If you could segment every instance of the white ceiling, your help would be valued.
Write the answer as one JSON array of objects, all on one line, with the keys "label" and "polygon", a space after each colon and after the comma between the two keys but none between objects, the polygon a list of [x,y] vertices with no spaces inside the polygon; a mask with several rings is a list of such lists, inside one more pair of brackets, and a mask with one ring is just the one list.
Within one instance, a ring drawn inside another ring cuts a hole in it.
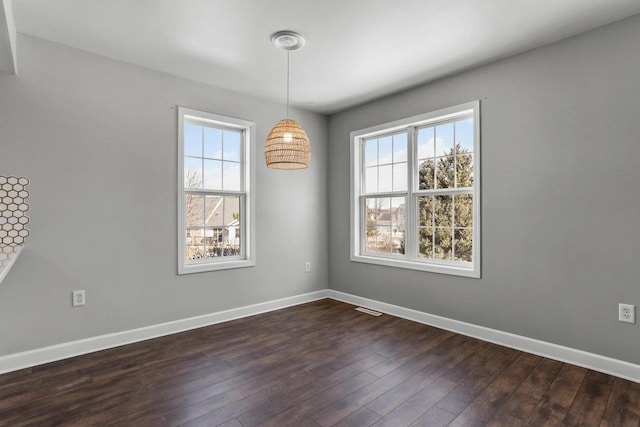
[{"label": "white ceiling", "polygon": [[303,33],[307,42],[303,49],[291,53],[291,104],[322,113],[331,113],[409,87],[577,34],[640,12],[640,0],[277,0],[13,0],[16,31],[127,62],[277,102],[285,101],[286,53],[271,45],[270,37],[274,32],[287,29]]}]

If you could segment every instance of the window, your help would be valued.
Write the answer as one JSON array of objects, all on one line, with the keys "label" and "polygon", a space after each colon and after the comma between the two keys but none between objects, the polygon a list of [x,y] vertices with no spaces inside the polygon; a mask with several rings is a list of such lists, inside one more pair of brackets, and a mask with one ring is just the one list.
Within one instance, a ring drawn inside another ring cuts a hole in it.
[{"label": "window", "polygon": [[253,182],[251,140],[254,134],[255,123],[179,107],[179,113],[178,216],[179,274],[243,267],[255,265],[254,247]]},{"label": "window", "polygon": [[357,131],[351,133],[352,167],[351,259],[354,261],[480,278],[480,158],[479,101]]}]

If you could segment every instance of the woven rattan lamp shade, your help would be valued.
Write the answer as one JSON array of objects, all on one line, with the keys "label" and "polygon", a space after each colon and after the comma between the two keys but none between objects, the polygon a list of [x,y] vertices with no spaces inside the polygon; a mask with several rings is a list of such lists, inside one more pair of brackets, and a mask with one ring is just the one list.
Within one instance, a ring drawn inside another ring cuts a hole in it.
[{"label": "woven rattan lamp shade", "polygon": [[283,119],[274,126],[267,138],[265,149],[265,158],[267,166],[274,169],[286,169],[291,170],[308,168],[310,160],[310,142],[305,132],[295,120],[289,119]]}]

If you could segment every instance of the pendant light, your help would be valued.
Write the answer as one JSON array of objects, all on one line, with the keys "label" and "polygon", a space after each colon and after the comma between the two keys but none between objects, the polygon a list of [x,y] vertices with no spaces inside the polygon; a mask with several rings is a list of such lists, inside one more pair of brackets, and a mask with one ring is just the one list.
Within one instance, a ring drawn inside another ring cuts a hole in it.
[{"label": "pendant light", "polygon": [[271,39],[273,44],[277,47],[287,51],[287,79],[286,118],[277,123],[270,132],[267,138],[265,148],[265,157],[266,163],[269,168],[291,170],[308,168],[310,160],[310,142],[304,130],[295,120],[289,118],[289,55],[290,51],[299,49],[304,45],[305,41],[303,37],[299,34],[291,31],[281,31],[274,34]]}]

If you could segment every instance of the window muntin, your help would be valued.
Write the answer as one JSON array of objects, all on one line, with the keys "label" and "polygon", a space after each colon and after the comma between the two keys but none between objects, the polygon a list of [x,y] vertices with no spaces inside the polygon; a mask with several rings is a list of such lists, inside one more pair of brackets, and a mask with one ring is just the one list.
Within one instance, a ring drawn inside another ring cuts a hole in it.
[{"label": "window muntin", "polygon": [[352,260],[401,267],[476,277],[480,276],[479,182],[479,102],[463,105],[352,133]]},{"label": "window muntin", "polygon": [[369,194],[402,191],[406,191],[407,185],[407,133],[404,132],[390,135],[386,135],[368,139],[364,141],[364,145],[365,189],[365,193]]},{"label": "window muntin", "polygon": [[179,170],[179,274],[256,265],[254,259],[251,228],[253,223],[252,165],[250,147],[250,142],[255,124],[245,121],[179,107]]},{"label": "window muntin", "polygon": [[241,215],[241,207],[244,199],[240,196],[228,196],[195,194],[187,193],[185,197],[186,236],[185,241],[185,256],[186,262],[206,258],[229,257],[241,257],[243,249],[242,241],[237,236],[242,226]]},{"label": "window muntin", "polygon": [[184,158],[185,188],[227,191],[241,191],[242,166],[241,161],[242,152],[241,141],[244,132],[238,130],[219,128],[191,121],[187,121],[184,126],[185,150]]},{"label": "window muntin", "polygon": [[453,195],[418,196],[418,228],[419,238],[418,257],[428,259],[436,259],[472,262],[473,242],[473,194],[457,194]]}]

